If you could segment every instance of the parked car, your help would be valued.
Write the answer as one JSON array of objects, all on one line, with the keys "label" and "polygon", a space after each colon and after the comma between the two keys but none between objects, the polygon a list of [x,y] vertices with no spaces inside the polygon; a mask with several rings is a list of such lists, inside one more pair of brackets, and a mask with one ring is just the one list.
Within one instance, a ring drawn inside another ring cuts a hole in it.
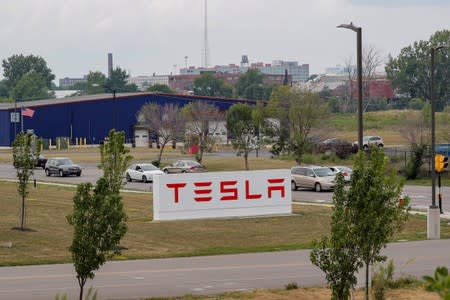
[{"label": "parked car", "polygon": [[349,145],[351,148],[351,143],[343,139],[339,138],[332,138],[324,140],[317,144],[317,151],[321,153],[323,153],[329,151],[335,152],[337,147],[341,146],[342,145]]},{"label": "parked car", "polygon": [[328,167],[336,174],[338,173],[342,173],[343,177],[344,175],[344,179],[346,182],[350,182],[353,171],[351,168],[344,166],[332,166]]},{"label": "parked car", "polygon": [[[35,160],[35,167],[36,167],[40,168],[45,169],[45,165],[47,161],[47,159],[41,154],[37,157],[36,158],[33,154],[31,157],[32,160]],[[17,167],[15,162],[13,162],[13,164],[15,168]]]},{"label": "parked car", "polygon": [[69,175],[73,175],[80,176],[82,171],[81,172],[81,167],[77,164],[74,163],[70,158],[62,157],[59,157],[55,158],[49,158],[46,163],[45,166],[45,172],[46,176],[50,176],[53,174],[57,174],[62,177]]},{"label": "parked car", "polygon": [[178,173],[192,173],[205,172],[207,171],[206,167],[196,161],[192,160],[179,160],[170,165],[163,168],[163,172],[167,174]]},{"label": "parked car", "polygon": [[[363,144],[362,149],[364,150],[368,150],[372,144],[373,145],[374,145],[378,147],[378,148],[382,148],[384,147],[384,143],[383,139],[379,136],[363,136]],[[353,148],[357,150],[359,148],[358,141],[355,141],[353,144]]]},{"label": "parked car", "polygon": [[335,174],[329,167],[315,166],[296,166],[291,168],[291,188],[294,192],[298,188],[309,188],[313,189],[317,192],[324,190],[332,190],[335,185]]},{"label": "parked car", "polygon": [[142,163],[144,164],[134,164],[129,167],[126,171],[126,175],[125,175],[127,182],[130,182],[134,180],[141,181],[145,183],[149,182],[153,182],[153,177],[159,175],[164,174],[161,170],[152,164],[146,163]]}]

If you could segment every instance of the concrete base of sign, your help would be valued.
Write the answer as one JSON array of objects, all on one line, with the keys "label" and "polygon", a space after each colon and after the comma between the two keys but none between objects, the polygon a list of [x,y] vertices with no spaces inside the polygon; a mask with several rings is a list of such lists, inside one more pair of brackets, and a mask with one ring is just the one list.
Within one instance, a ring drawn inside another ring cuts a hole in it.
[{"label": "concrete base of sign", "polygon": [[427,239],[440,239],[440,210],[438,206],[431,206],[428,208],[427,221]]}]

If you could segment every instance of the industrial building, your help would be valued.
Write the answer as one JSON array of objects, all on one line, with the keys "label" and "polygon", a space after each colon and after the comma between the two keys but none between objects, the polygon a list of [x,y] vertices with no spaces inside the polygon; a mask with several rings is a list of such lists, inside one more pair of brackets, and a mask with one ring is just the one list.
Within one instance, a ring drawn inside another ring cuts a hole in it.
[{"label": "industrial building", "polygon": [[[54,145],[56,137],[66,137],[73,141],[78,138],[86,139],[87,144],[98,144],[103,142],[112,128],[125,132],[127,143],[135,143],[136,115],[144,104],[151,102],[161,104],[172,103],[182,106],[194,101],[204,101],[217,106],[220,110],[225,110],[235,103],[242,103],[255,104],[254,100],[234,99],[196,96],[153,93],[118,93],[114,95],[106,94],[74,97],[70,98],[54,99],[12,103],[0,103],[0,147],[11,147],[16,135],[22,130],[32,130],[38,137],[51,140]],[[34,111],[32,117],[25,116],[20,119],[20,110],[27,108]]]}]

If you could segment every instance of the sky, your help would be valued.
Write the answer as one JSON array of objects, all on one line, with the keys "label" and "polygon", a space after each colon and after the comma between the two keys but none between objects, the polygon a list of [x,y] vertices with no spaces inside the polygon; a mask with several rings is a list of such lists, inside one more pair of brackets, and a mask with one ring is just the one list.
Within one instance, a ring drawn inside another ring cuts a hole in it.
[{"label": "sky", "polygon": [[[180,68],[186,66],[201,66],[204,30],[204,0],[1,0],[0,19],[0,61],[15,54],[36,55],[43,57],[55,75],[57,84],[60,77],[81,77],[91,71],[100,71],[107,74],[107,53],[113,53],[114,66],[128,71],[131,76],[178,73]],[[208,0],[208,41],[211,65],[239,64],[242,54],[248,55],[249,61],[270,63],[274,60],[286,60],[309,64],[311,74],[324,72],[325,68],[342,64],[351,57],[356,60],[356,33],[349,30],[335,28],[340,24],[353,22],[357,26],[362,27],[363,46],[377,49],[382,59],[386,59],[388,55],[397,56],[402,48],[410,45],[419,40],[427,40],[436,31],[450,28],[450,0]]]}]

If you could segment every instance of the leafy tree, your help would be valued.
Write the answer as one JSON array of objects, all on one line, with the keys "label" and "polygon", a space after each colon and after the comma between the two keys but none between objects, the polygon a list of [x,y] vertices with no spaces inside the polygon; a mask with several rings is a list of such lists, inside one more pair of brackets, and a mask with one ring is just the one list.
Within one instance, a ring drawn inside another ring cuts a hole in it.
[{"label": "leafy tree", "polygon": [[253,84],[249,86],[244,90],[244,98],[248,99],[257,100],[269,100],[270,96],[272,92],[272,87],[267,85],[261,84]]},{"label": "leafy tree", "polygon": [[88,83],[86,82],[78,82],[74,84],[68,89],[83,91],[86,92],[88,87]]},{"label": "leafy tree", "polygon": [[128,155],[129,151],[124,145],[125,139],[125,134],[123,131],[117,132],[113,129],[109,131],[108,141],[101,145],[100,144],[101,164],[100,166],[103,171],[103,177],[106,178],[111,192],[118,194],[120,189],[123,185],[124,174],[132,159],[132,155]]},{"label": "leafy tree", "polygon": [[9,96],[9,91],[8,86],[6,80],[1,80],[0,83],[0,98],[8,98]]},{"label": "leafy tree", "polygon": [[2,61],[3,71],[4,69],[3,75],[9,88],[11,89],[16,87],[17,83],[20,81],[23,76],[32,72],[38,74],[43,80],[47,89],[51,89],[51,83],[55,78],[54,74],[51,73],[51,69],[47,65],[46,61],[42,57],[38,56],[31,55],[25,56],[22,54],[18,55],[14,55]]},{"label": "leafy tree", "polygon": [[164,84],[156,84],[149,87],[148,87],[146,91],[151,92],[157,92],[169,94],[173,94],[174,92],[170,87]]},{"label": "leafy tree", "polygon": [[430,276],[424,276],[423,278],[426,284],[426,291],[437,292],[441,298],[441,299],[448,300],[450,299],[450,276],[447,267],[441,266],[435,270],[434,278]]},{"label": "leafy tree", "polygon": [[40,151],[40,147],[35,147],[33,152],[33,139],[31,133],[26,133],[20,132],[16,137],[13,143],[13,163],[16,168],[16,170],[18,181],[18,191],[22,199],[21,209],[20,216],[20,230],[25,230],[25,200],[29,193],[28,190],[28,183],[31,176],[33,176],[36,157],[38,157]]},{"label": "leafy tree", "polygon": [[99,94],[104,93],[105,89],[104,87],[106,82],[106,76],[102,73],[98,71],[94,72],[90,71],[87,77],[87,94]]},{"label": "leafy tree", "polygon": [[149,130],[155,134],[158,140],[157,141],[160,145],[160,151],[158,157],[157,163],[160,164],[162,155],[165,145],[171,141],[174,142],[179,138],[184,135],[186,122],[183,115],[178,107],[173,104],[165,104],[163,107],[155,103],[146,103],[141,109],[138,114],[138,120],[141,115],[144,123],[148,126]]},{"label": "leafy tree", "polygon": [[294,153],[297,163],[300,164],[303,155],[309,147],[309,137],[312,127],[318,124],[328,113],[327,107],[323,103],[318,95],[310,92],[297,90],[287,87],[280,87],[274,94],[269,102],[268,108],[272,115],[280,119],[280,131],[285,130],[289,130],[283,133],[289,145],[289,150]]},{"label": "leafy tree", "polygon": [[78,185],[77,191],[73,199],[74,204],[72,214],[67,216],[68,223],[73,226],[74,231],[72,244],[69,249],[71,251],[73,261],[77,275],[76,275],[80,288],[79,300],[82,300],[84,288],[87,279],[91,279],[95,276],[94,271],[99,269],[106,261],[114,255],[120,254],[120,248],[117,246],[127,230],[126,221],[127,218],[123,208],[121,197],[118,193],[111,193],[110,186],[106,177],[101,177],[97,182],[93,192],[91,183],[85,183]]},{"label": "leafy tree", "polygon": [[[417,41],[413,44],[402,49],[396,58],[390,57],[386,68],[386,74],[388,79],[392,80],[394,87],[398,88],[400,92],[408,95],[413,98],[418,97],[424,99],[430,99],[430,84],[431,80],[430,75],[430,48],[446,44],[450,44],[450,30],[442,30],[434,33],[428,41]],[[446,104],[450,99],[450,48],[444,48],[439,50],[435,58],[435,92],[436,106],[437,110],[442,110]]]},{"label": "leafy tree", "polygon": [[245,73],[240,75],[238,80],[235,85],[235,87],[239,96],[245,96],[246,92],[245,94],[247,88],[253,85],[253,86],[262,85],[264,76],[259,70],[255,69],[248,69]]},{"label": "leafy tree", "polygon": [[409,101],[408,107],[413,110],[420,110],[422,109],[424,105],[424,101],[420,98],[414,98]]},{"label": "leafy tree", "polygon": [[215,77],[209,73],[204,73],[199,77],[194,80],[194,95],[205,96],[228,97],[232,97],[232,88],[228,85],[221,79]]},{"label": "leafy tree", "polygon": [[332,300],[345,300],[350,298],[350,290],[357,282],[356,273],[362,264],[358,260],[358,250],[355,243],[355,238],[352,234],[353,225],[349,217],[349,208],[351,204],[345,193],[345,182],[342,174],[338,174],[333,199],[333,211],[331,225],[331,232],[329,237],[324,237],[319,243],[315,243],[314,249],[310,253],[311,262],[322,270],[326,275],[326,279],[332,290]]},{"label": "leafy tree", "polygon": [[32,100],[49,98],[49,91],[46,85],[44,78],[40,75],[34,71],[31,72],[22,76],[17,82],[11,93],[12,96],[20,101],[27,100]]},{"label": "leafy tree", "polygon": [[366,273],[366,299],[368,299],[369,269],[369,265],[383,261],[387,258],[379,253],[392,238],[395,232],[399,231],[402,227],[407,219],[409,209],[404,210],[408,205],[409,199],[407,198],[404,205],[399,205],[399,199],[403,187],[404,181],[396,176],[395,170],[391,171],[389,176],[386,176],[386,167],[387,161],[383,149],[379,149],[373,146],[370,150],[370,153],[358,152],[352,176],[349,190],[343,192],[343,196],[347,198],[348,208],[348,217],[352,227],[349,233],[353,238],[358,251],[359,261],[365,264]]},{"label": "leafy tree", "polygon": [[105,84],[105,92],[111,92],[116,91],[118,90],[123,91],[126,89],[127,81],[129,77],[129,76],[126,72],[126,70],[123,70],[119,67],[116,68],[111,71],[111,77],[106,79]]},{"label": "leafy tree", "polygon": [[229,133],[233,139],[232,143],[234,148],[243,153],[244,161],[246,170],[249,170],[248,155],[254,147],[255,135],[255,122],[253,118],[253,112],[254,108],[248,105],[239,103],[231,106],[226,114],[226,125]]},{"label": "leafy tree", "polygon": [[199,149],[200,151],[197,157],[198,162],[202,162],[203,153],[208,149],[214,141],[213,140],[214,135],[218,128],[219,122],[223,120],[223,115],[215,105],[204,102],[195,101],[197,102],[192,102],[182,108],[182,112],[185,116],[187,133],[192,134],[198,137]]}]

